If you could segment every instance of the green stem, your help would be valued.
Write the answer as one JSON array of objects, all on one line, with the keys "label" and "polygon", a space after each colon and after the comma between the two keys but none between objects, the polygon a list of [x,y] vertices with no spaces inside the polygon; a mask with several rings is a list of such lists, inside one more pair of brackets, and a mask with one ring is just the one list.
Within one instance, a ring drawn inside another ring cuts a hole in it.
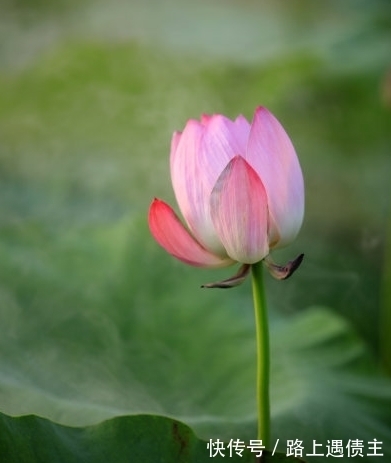
[{"label": "green stem", "polygon": [[256,334],[257,346],[257,399],[258,421],[258,439],[261,439],[266,448],[269,448],[270,438],[270,411],[269,388],[269,377],[270,361],[269,342],[268,317],[266,304],[263,285],[262,268],[262,261],[252,265],[252,281],[253,297],[255,313]]}]

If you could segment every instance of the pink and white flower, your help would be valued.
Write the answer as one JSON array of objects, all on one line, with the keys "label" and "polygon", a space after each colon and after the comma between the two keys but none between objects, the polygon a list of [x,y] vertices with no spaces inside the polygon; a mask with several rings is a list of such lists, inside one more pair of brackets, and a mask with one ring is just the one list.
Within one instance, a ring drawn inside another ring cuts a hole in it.
[{"label": "pink and white flower", "polygon": [[260,261],[269,255],[271,250],[285,246],[294,240],[302,224],[304,212],[304,186],[301,168],[294,147],[279,121],[266,108],[257,107],[251,124],[241,114],[233,121],[222,115],[202,116],[200,121],[189,120],[182,132],[175,132],[172,139],[170,161],[172,183],[176,198],[187,228],[182,223],[172,208],[162,200],[156,199],[152,202],[149,212],[149,225],[152,235],[165,250],[178,259],[190,265],[210,268],[228,266],[236,262],[249,265]]}]

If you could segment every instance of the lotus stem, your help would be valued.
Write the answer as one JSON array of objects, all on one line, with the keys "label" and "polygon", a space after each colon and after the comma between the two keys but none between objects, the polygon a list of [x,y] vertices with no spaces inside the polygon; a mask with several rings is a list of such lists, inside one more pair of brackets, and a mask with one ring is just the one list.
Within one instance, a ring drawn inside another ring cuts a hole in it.
[{"label": "lotus stem", "polygon": [[256,336],[257,356],[257,403],[258,425],[258,433],[257,438],[262,441],[263,446],[268,449],[270,442],[270,400],[269,398],[270,364],[269,331],[268,322],[268,317],[263,283],[262,266],[262,261],[252,265],[252,282],[253,298],[255,313]]}]

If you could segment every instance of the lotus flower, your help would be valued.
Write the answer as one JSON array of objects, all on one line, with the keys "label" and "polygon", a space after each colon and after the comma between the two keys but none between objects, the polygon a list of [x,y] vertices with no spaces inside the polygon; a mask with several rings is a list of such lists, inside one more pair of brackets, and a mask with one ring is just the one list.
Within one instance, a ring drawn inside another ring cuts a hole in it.
[{"label": "lotus flower", "polygon": [[[187,228],[182,223],[172,208],[161,199],[154,199],[149,210],[149,227],[156,241],[169,253],[178,259],[190,265],[210,268],[224,267],[238,262],[244,264],[245,270],[253,264],[266,258],[271,250],[285,246],[294,240],[301,226],[304,212],[304,188],[302,172],[294,147],[279,121],[265,108],[257,107],[251,124],[241,114],[233,121],[220,114],[202,116],[200,121],[190,119],[182,132],[175,132],[172,138],[170,160],[171,178],[176,198]],[[281,270],[287,267],[274,267]]]}]

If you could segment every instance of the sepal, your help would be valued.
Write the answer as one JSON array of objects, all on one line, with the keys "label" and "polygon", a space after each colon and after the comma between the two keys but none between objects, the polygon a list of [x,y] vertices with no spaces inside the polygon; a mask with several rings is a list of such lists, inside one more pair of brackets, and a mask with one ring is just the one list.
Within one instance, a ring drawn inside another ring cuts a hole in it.
[{"label": "sepal", "polygon": [[243,283],[249,273],[251,266],[250,264],[243,264],[239,269],[239,270],[236,274],[229,278],[219,282],[209,283],[202,285],[201,288],[219,288],[226,289],[234,287],[239,285]]},{"label": "sepal", "polygon": [[273,277],[279,280],[284,280],[290,277],[298,268],[301,264],[305,254],[301,254],[283,266],[276,264],[271,260],[270,256],[267,256],[264,260],[265,265]]}]

